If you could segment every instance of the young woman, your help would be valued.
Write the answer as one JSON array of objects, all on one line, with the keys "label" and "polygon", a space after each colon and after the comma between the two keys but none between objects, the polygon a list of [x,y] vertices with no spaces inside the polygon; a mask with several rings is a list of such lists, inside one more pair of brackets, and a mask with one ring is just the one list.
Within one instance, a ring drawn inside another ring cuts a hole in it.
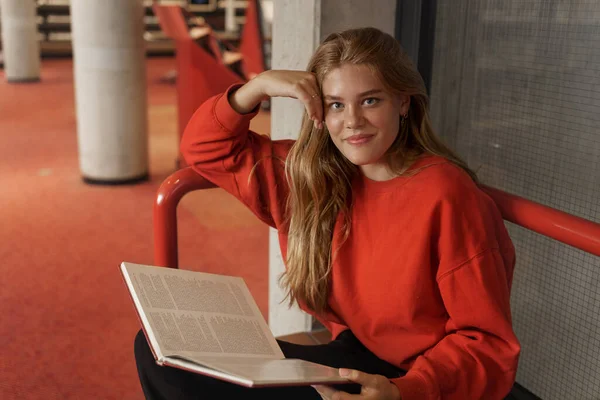
[{"label": "young woman", "polygon": [[[502,399],[514,383],[520,346],[512,328],[509,298],[515,258],[514,248],[493,201],[478,188],[476,178],[469,168],[433,134],[428,114],[428,100],[422,79],[395,39],[371,27],[346,31],[329,36],[314,53],[306,72],[273,70],[264,73],[242,86],[235,86],[201,106],[189,123],[180,146],[187,162],[200,174],[240,199],[264,222],[278,229],[282,253],[286,258],[286,272],[281,278],[291,304],[295,302],[329,328],[334,340],[325,346],[302,346],[279,342],[285,355],[336,367],[356,384],[279,389],[247,389],[167,367],[157,367],[141,333],[136,340],[136,357],[143,389],[148,399],[210,398],[209,392],[220,398],[291,398],[435,400]],[[261,100],[268,97],[291,97],[302,102],[306,110],[298,141],[275,141],[248,130]]]}]

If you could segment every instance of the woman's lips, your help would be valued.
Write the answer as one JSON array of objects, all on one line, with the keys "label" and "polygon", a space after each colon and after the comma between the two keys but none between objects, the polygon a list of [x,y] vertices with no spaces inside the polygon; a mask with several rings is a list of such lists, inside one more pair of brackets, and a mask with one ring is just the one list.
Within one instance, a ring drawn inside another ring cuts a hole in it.
[{"label": "woman's lips", "polygon": [[349,137],[344,140],[350,144],[355,145],[357,145],[364,144],[370,141],[374,136],[373,134],[357,134]]}]

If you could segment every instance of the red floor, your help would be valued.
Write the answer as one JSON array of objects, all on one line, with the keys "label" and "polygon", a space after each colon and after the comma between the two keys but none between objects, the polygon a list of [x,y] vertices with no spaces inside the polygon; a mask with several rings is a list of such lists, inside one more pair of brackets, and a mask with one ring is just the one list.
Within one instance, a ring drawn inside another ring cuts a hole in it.
[{"label": "red floor", "polygon": [[[43,60],[42,83],[9,85],[0,71],[0,399],[141,399],[132,351],[132,342],[139,325],[118,271],[118,264],[123,260],[152,264],[152,206],[155,192],[160,182],[173,171],[177,147],[175,96],[174,87],[159,82],[159,78],[174,65],[173,59],[149,59],[148,65],[151,179],[143,184],[116,187],[90,186],[82,182],[78,168],[72,65],[70,60]],[[230,196],[218,190],[194,193],[185,199],[179,213],[180,225],[181,265],[187,268],[241,276],[245,278],[263,313],[267,311],[268,230]],[[268,116],[262,116],[255,121],[264,132],[268,123]]]}]

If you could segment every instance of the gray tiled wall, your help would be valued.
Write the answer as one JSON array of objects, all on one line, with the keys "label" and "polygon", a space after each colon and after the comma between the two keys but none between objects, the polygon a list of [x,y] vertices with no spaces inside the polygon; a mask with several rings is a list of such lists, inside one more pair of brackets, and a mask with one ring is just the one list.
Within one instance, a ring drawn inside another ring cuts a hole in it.
[{"label": "gray tiled wall", "polygon": [[[437,130],[478,172],[485,183],[600,223],[600,1],[534,0],[438,0],[432,87],[432,114]],[[516,381],[543,399],[600,399],[600,259],[512,225],[508,224],[518,255],[512,299],[515,330],[524,346]]]}]

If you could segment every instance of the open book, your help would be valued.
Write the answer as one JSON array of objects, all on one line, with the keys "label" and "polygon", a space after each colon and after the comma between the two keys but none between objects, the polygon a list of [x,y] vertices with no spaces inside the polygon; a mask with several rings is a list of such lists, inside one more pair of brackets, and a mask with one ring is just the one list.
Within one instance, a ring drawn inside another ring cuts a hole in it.
[{"label": "open book", "polygon": [[150,347],[158,364],[175,367],[249,387],[284,386],[341,383],[349,382],[340,376],[337,369],[301,360],[285,358],[242,278],[122,262],[121,269],[123,276],[132,298]]}]

